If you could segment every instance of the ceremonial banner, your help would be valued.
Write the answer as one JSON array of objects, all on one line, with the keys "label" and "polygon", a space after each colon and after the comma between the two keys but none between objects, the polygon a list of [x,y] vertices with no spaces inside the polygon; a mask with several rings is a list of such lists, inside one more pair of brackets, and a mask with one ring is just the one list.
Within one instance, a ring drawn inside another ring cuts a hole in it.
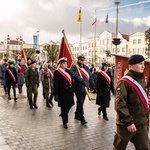
[{"label": "ceremonial banner", "polygon": [[66,57],[68,61],[68,66],[66,67],[70,68],[73,62],[73,58],[69,45],[65,35],[65,33],[63,38],[62,36],[61,46],[60,44],[60,49],[59,53],[58,58],[59,59],[63,57]]},{"label": "ceremonial banner", "polygon": [[21,61],[23,65],[26,65],[27,64],[27,60],[24,50],[22,48],[21,55]]}]

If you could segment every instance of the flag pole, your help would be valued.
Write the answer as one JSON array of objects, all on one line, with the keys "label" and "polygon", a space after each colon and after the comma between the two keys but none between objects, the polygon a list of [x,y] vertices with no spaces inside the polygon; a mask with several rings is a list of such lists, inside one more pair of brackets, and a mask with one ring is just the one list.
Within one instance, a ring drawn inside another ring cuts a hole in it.
[{"label": "flag pole", "polygon": [[[108,50],[108,31],[109,29],[108,18],[107,19],[107,52]],[[108,17],[108,12],[107,15]]]},{"label": "flag pole", "polygon": [[[78,72],[81,78],[83,78],[79,69],[79,65],[78,67],[76,60],[74,58],[71,50],[68,42],[64,31],[63,29],[62,31],[64,38],[65,42],[66,40],[66,44],[70,53],[71,56],[74,62]],[[90,95],[86,86],[84,87],[89,100],[91,100]]]},{"label": "flag pole", "polygon": [[[81,11],[80,18],[80,50],[79,54],[82,54],[82,45],[81,47],[82,41],[82,11]],[[80,6],[80,11],[81,9],[81,8]]]},{"label": "flag pole", "polygon": [[[94,35],[94,61],[96,65],[96,48],[95,50],[96,46],[96,22],[95,22]],[[96,16],[96,9],[95,11],[95,18]]]}]

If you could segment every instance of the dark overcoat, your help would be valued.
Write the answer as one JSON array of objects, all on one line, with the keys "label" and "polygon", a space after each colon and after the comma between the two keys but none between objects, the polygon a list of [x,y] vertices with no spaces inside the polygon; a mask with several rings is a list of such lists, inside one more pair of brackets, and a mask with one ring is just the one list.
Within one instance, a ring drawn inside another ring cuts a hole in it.
[{"label": "dark overcoat", "polygon": [[111,80],[110,85],[105,78],[98,72],[97,77],[97,82],[96,86],[97,90],[96,103],[98,105],[105,107],[109,107],[110,99],[111,99],[110,96],[110,92],[111,90],[114,95],[114,87],[113,85],[111,73],[108,71],[106,72],[108,76],[109,76]]},{"label": "dark overcoat", "polygon": [[[8,67],[6,70],[5,79],[6,77],[6,85],[16,85],[18,83],[17,72],[15,68],[13,67],[14,68]],[[14,80],[8,70],[9,69],[15,78],[15,80]]]},{"label": "dark overcoat", "polygon": [[2,85],[6,85],[6,80],[5,76],[6,72],[6,69],[8,65],[9,64],[5,63],[1,65],[0,66],[0,78],[2,78],[1,83]]},{"label": "dark overcoat", "polygon": [[73,66],[71,69],[72,73],[73,71],[74,85],[74,92],[77,93],[86,94],[85,87],[84,83],[82,82],[85,82],[87,89],[93,91],[94,89],[94,81],[91,73],[89,67],[84,64],[82,65],[78,63],[79,68],[83,68],[88,74],[89,76],[89,80],[87,80],[82,74],[82,78],[81,78],[78,70],[76,66]]},{"label": "dark overcoat", "polygon": [[[54,73],[54,96],[58,96],[59,100],[58,101],[58,106],[61,107],[70,107],[74,105],[73,90],[73,81],[71,86],[70,84],[63,75],[62,75],[56,70]],[[66,69],[65,71],[72,77],[70,70]]]}]

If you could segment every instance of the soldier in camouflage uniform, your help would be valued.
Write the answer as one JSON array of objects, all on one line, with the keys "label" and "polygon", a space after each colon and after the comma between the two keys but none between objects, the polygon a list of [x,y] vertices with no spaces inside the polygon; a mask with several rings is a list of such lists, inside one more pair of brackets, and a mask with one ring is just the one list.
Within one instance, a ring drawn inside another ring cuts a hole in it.
[{"label": "soldier in camouflage uniform", "polygon": [[[39,81],[39,74],[38,70],[36,66],[36,61],[32,60],[30,68],[29,66],[25,73],[25,82],[28,89],[28,93],[29,91],[28,95],[30,108],[33,109],[33,105],[36,110],[38,108],[36,104],[37,100],[38,93]],[[34,101],[32,101],[32,92],[34,95]]]},{"label": "soldier in camouflage uniform", "polygon": [[50,89],[51,91],[49,99],[50,105],[53,106],[53,102],[52,101],[54,96],[53,87],[53,75],[55,71],[55,68],[54,68],[52,60],[51,59],[47,61],[48,65],[48,67],[50,70],[52,74],[50,77]]},{"label": "soldier in camouflage uniform", "polygon": [[128,60],[129,65],[129,69],[125,76],[120,80],[116,88],[115,107],[115,109],[117,113],[116,126],[117,130],[114,138],[114,144],[113,142],[114,147],[113,150],[125,150],[127,146],[129,141],[133,143],[135,147],[136,150],[149,150],[148,133],[146,124],[148,117],[148,99],[146,93],[146,85],[144,76],[143,72],[145,67],[144,64],[144,57],[141,55],[132,55]]},{"label": "soldier in camouflage uniform", "polygon": [[42,79],[43,77],[43,91],[46,101],[46,106],[49,107],[50,107],[50,103],[49,105],[50,102],[49,99],[50,87],[50,83],[51,85],[50,80],[51,76],[50,75],[50,70],[48,68],[48,64],[46,63],[44,63],[44,67],[41,71]]}]

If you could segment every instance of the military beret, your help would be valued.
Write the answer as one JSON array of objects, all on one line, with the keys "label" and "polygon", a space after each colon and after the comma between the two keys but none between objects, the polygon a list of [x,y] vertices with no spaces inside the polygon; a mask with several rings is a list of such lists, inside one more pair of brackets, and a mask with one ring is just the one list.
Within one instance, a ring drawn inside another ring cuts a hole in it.
[{"label": "military beret", "polygon": [[77,59],[86,59],[84,55],[82,54],[78,56]]},{"label": "military beret", "polygon": [[14,64],[14,61],[9,60],[11,61],[7,62],[10,64],[8,65]]},{"label": "military beret", "polygon": [[65,57],[63,57],[58,60],[58,64],[62,63],[63,62],[68,62],[67,58]]},{"label": "military beret", "polygon": [[51,60],[50,58],[47,62],[48,63],[53,61]]},{"label": "military beret", "polygon": [[128,60],[128,64],[132,65],[130,64],[136,64],[141,62],[145,60],[145,59],[142,55],[138,54],[134,54],[136,55],[132,55]]},{"label": "military beret", "polygon": [[36,61],[34,60],[32,60],[31,63],[32,64],[36,63]]},{"label": "military beret", "polygon": [[32,61],[33,60],[29,57],[28,56],[27,61],[30,60]]},{"label": "military beret", "polygon": [[3,59],[4,62],[7,62],[7,59]]}]

